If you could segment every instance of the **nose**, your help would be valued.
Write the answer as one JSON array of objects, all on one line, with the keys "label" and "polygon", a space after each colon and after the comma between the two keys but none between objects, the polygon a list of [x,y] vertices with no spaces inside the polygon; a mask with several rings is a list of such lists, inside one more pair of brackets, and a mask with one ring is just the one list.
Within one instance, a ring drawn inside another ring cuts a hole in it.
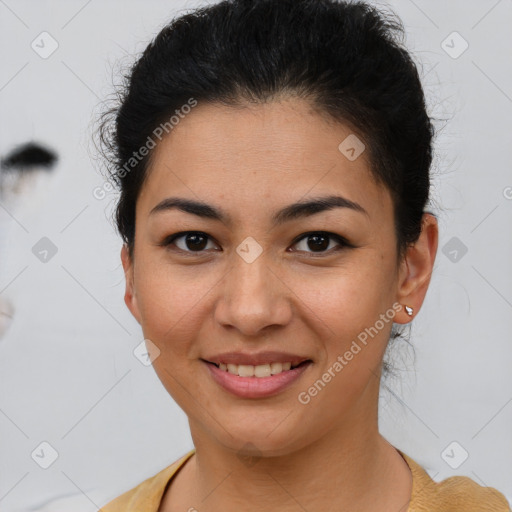
[{"label": "nose", "polygon": [[216,321],[225,328],[233,328],[246,337],[258,337],[268,333],[272,326],[276,328],[285,326],[290,322],[292,315],[292,301],[293,293],[280,276],[277,266],[272,264],[264,253],[257,257],[254,261],[246,260],[237,253],[234,253],[231,269],[225,276],[219,290],[219,300],[216,305],[215,314]]}]

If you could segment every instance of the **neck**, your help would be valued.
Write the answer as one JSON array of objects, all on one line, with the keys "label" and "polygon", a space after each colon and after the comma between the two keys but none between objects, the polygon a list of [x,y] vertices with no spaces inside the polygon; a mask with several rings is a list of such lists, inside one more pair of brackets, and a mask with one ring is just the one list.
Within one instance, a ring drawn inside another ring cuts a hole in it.
[{"label": "neck", "polygon": [[378,387],[366,391],[377,393],[374,400],[361,400],[344,421],[311,442],[291,448],[285,452],[281,448],[278,456],[243,457],[239,450],[224,446],[192,421],[190,425],[196,453],[177,474],[163,502],[162,512],[173,510],[207,510],[211,512],[223,512],[241,509],[248,512],[269,512],[278,509],[282,512],[296,512],[299,507],[310,512],[331,509],[364,512],[377,510],[381,511],[406,512],[411,494],[412,486],[412,475],[406,463],[398,452],[378,432],[377,405]]}]

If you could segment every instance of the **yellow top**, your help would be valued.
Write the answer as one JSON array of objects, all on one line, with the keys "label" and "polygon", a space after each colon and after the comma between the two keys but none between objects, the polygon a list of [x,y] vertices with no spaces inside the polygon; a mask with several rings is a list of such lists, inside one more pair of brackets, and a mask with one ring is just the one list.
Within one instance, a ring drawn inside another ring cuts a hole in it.
[{"label": "yellow top", "polygon": [[[410,457],[398,450],[410,468],[412,475],[412,494],[407,512],[512,512],[507,500],[500,492],[491,487],[482,487],[467,476],[458,476],[450,477],[440,482],[433,481],[426,471]],[[157,512],[167,485],[178,470],[195,453],[194,449],[152,477],[144,481],[136,487],[126,492],[103,507],[97,512]]]}]

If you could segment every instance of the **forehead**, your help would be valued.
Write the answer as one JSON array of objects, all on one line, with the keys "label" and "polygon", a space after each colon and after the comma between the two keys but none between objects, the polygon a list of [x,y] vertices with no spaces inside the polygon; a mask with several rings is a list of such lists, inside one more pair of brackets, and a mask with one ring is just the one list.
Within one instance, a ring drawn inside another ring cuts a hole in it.
[{"label": "forehead", "polygon": [[161,200],[178,194],[216,204],[229,203],[224,209],[231,207],[254,211],[264,209],[271,204],[276,206],[293,202],[303,197],[337,193],[363,205],[370,215],[382,216],[382,210],[391,208],[390,197],[386,189],[375,183],[369,168],[368,152],[364,150],[356,159],[349,159],[343,151],[347,143],[363,139],[354,134],[348,125],[333,122],[315,112],[305,100],[289,99],[276,102],[242,108],[200,103],[179,121],[154,149],[147,179],[140,194],[137,208],[145,216]]}]

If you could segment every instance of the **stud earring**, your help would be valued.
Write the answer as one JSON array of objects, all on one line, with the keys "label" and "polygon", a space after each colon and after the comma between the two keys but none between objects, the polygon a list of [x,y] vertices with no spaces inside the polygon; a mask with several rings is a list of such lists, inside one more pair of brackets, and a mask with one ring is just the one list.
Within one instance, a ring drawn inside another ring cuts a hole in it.
[{"label": "stud earring", "polygon": [[409,316],[413,316],[413,308],[409,306],[405,305],[405,308],[406,312]]}]

